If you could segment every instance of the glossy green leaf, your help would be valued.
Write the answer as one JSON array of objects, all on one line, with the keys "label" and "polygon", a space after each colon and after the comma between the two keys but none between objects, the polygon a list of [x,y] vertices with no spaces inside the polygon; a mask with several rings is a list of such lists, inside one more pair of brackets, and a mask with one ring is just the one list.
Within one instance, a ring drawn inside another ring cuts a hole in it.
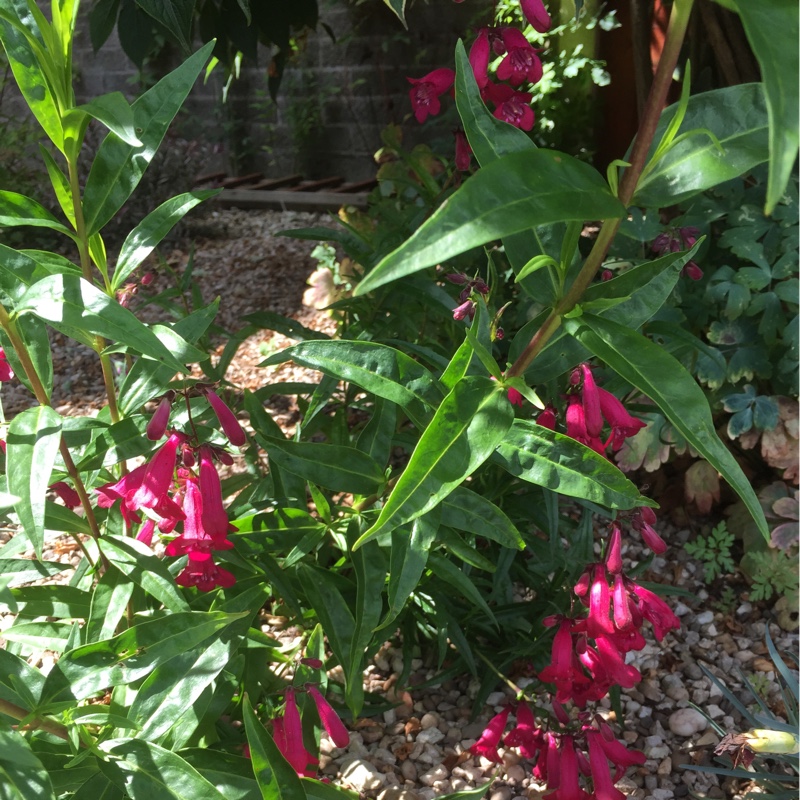
[{"label": "glossy green leaf", "polygon": [[168,609],[175,612],[188,611],[189,607],[164,561],[156,556],[146,545],[134,539],[106,534],[99,542],[100,550],[116,568],[147,593],[158,600]]},{"label": "glossy green leaf", "polygon": [[417,426],[422,428],[431,416],[431,410],[441,402],[442,395],[432,374],[423,366],[398,350],[381,344],[370,342],[337,340],[302,342],[285,349],[263,362],[263,366],[278,364],[290,360],[299,365],[318,370],[338,379],[353,383],[374,394],[402,407]]},{"label": "glossy green leaf", "polygon": [[68,641],[72,628],[72,624],[64,622],[22,622],[16,621],[12,628],[7,629],[3,634],[4,638],[41,650],[52,650],[56,652],[62,652]]},{"label": "glossy green leaf", "polygon": [[270,459],[283,469],[290,471],[316,484],[332,490],[367,495],[377,492],[385,482],[383,470],[370,456],[355,448],[339,445],[311,442],[297,442],[261,435],[258,440],[266,449]]},{"label": "glossy green leaf", "polygon": [[127,607],[135,586],[133,582],[129,580],[112,564],[102,575],[94,588],[89,617],[83,632],[83,643],[90,643],[112,638],[116,631],[118,625],[127,612]]},{"label": "glossy green leaf", "polygon": [[246,696],[243,705],[243,716],[253,771],[263,800],[305,800],[306,794],[303,786],[295,770],[286,760],[269,734],[254,712]]},{"label": "glossy green leaf", "polygon": [[261,311],[246,315],[243,319],[258,329],[264,329],[276,331],[290,339],[303,341],[308,340],[329,340],[330,336],[320,331],[308,328],[292,318],[269,311]]},{"label": "glossy green leaf", "polygon": [[358,435],[356,446],[371,457],[380,466],[385,466],[388,462],[392,452],[393,440],[397,425],[397,411],[395,405],[377,397],[374,402],[370,419]]},{"label": "glossy green leaf", "polygon": [[8,57],[8,61],[20,90],[28,106],[47,135],[59,150],[63,151],[64,143],[60,115],[57,103],[39,60],[45,56],[42,39],[30,9],[24,3],[16,2],[12,5],[6,2],[0,9],[4,12],[0,17],[0,39]]},{"label": "glossy green leaf", "polygon": [[[675,204],[718,184],[744,174],[769,158],[767,114],[762,84],[742,84],[735,86],[702,93],[690,98],[682,127],[682,132],[707,129],[717,137],[723,151],[705,134],[695,133],[674,145],[639,181],[632,203],[647,208],[658,208]],[[677,108],[673,104],[662,113],[653,141],[659,142]]]},{"label": "glossy green leaf", "polygon": [[446,526],[441,526],[437,537],[438,541],[452,557],[460,560],[465,564],[493,574],[497,570],[494,562],[481,553],[466,540],[464,535]]},{"label": "glossy green leaf", "polygon": [[45,500],[45,528],[48,530],[60,531],[72,533],[82,533],[86,535],[91,535],[91,528],[85,517],[79,516],[77,513],[66,507],[49,500]]},{"label": "glossy green leaf", "polygon": [[110,297],[78,275],[52,275],[42,279],[28,289],[19,302],[17,309],[18,314],[32,313],[67,335],[89,346],[93,344],[91,334],[120,342],[141,353],[172,367],[177,371],[184,371],[185,367],[159,339],[152,330],[139,321],[135,315]]},{"label": "glossy green leaf", "polygon": [[31,560],[26,558],[11,558],[0,560],[0,587],[7,588],[49,577],[71,568],[71,565],[58,562]]},{"label": "glossy green leaf", "polygon": [[456,45],[455,58],[456,68],[455,99],[458,112],[471,148],[481,166],[485,166],[500,157],[511,153],[535,150],[536,146],[528,135],[520,129],[494,117],[483,102],[462,39]]},{"label": "glossy green leaf", "polygon": [[[355,625],[349,659],[345,666],[348,690],[346,698],[355,719],[360,715],[363,702],[363,676],[365,653],[373,637],[373,630],[378,624],[382,616],[383,604],[382,598],[386,576],[386,559],[384,551],[376,542],[370,542],[351,554],[357,589],[354,613]],[[357,523],[354,525],[357,536],[358,528]]]},{"label": "glossy green leaf", "polygon": [[36,201],[21,194],[9,191],[0,191],[0,226],[5,227],[22,226],[45,227],[71,236],[71,231]]},{"label": "glossy green leaf", "polygon": [[435,552],[429,554],[428,565],[436,576],[454,588],[475,606],[481,609],[492,622],[496,625],[496,620],[493,613],[480,592],[466,574],[456,565],[439,553]]},{"label": "glossy green leaf", "polygon": [[75,228],[75,216],[71,193],[68,178],[61,169],[48,149],[40,144],[40,153],[43,159],[57,200],[65,216]]},{"label": "glossy green leaf", "polygon": [[129,717],[140,725],[141,729],[135,736],[161,744],[166,735],[227,665],[236,651],[230,640],[216,639],[209,645],[185,651],[159,666],[148,676],[138,691],[129,711]]},{"label": "glossy green leaf", "polygon": [[86,471],[116,464],[124,460],[145,454],[153,450],[154,443],[146,438],[145,432],[149,419],[140,414],[123,420],[99,431],[94,437],[92,442],[86,449],[78,465],[79,470]]},{"label": "glossy green leaf", "polygon": [[[90,777],[70,796],[70,800],[128,800],[127,796],[104,774],[97,774]],[[119,780],[121,776],[114,775]]]},{"label": "glossy green leaf", "polygon": [[190,748],[180,750],[180,755],[223,794],[227,800],[252,800],[258,796],[258,787],[254,777],[252,765],[250,760],[242,756],[207,748]]},{"label": "glossy green leaf", "polygon": [[61,436],[61,417],[50,407],[40,406],[21,412],[10,423],[7,438],[6,465],[9,491],[21,499],[14,505],[23,530],[34,548],[38,558],[42,559],[45,519],[45,495],[58,452]]},{"label": "glossy green leaf", "polygon": [[0,699],[4,699],[22,707],[32,709],[38,704],[45,678],[41,671],[30,666],[26,661],[4,649],[0,649]]},{"label": "glossy green leaf", "polygon": [[604,361],[625,380],[653,400],[694,449],[717,469],[745,503],[764,536],[769,540],[769,533],[762,508],[752,487],[730,452],[717,436],[708,403],[700,387],[682,365],[662,348],[639,334],[618,323],[591,315],[585,315],[578,320],[570,320],[566,323],[568,331],[593,353]]},{"label": "glossy green leaf", "polygon": [[303,777],[301,782],[306,793],[308,800],[358,800],[358,795],[355,791],[348,790],[336,784],[324,783],[319,780]]},{"label": "glossy green leaf", "polygon": [[383,259],[356,287],[354,295],[363,295],[389,282],[434,265],[486,243],[529,229],[533,221],[538,225],[573,220],[617,218],[624,215],[625,209],[611,192],[601,175],[588,165],[558,151],[536,149],[506,156],[490,163],[470,178],[402,245]]},{"label": "glossy green leaf", "polygon": [[649,504],[636,487],[613,463],[568,436],[555,432],[527,420],[515,420],[509,432],[498,448],[493,460],[514,476],[565,495],[591,501],[610,508],[627,509],[640,505]]},{"label": "glossy green leaf", "polygon": [[207,640],[244,615],[215,612],[176,612],[162,617],[139,621],[132,627],[115,637],[98,642],[82,645],[64,654],[48,677],[44,692],[47,699],[85,698],[105,688],[131,683],[148,675],[154,668],[177,655]]},{"label": "glossy green leaf", "polygon": [[438,508],[417,518],[408,526],[402,526],[394,529],[391,534],[391,543],[388,590],[387,591],[389,606],[388,612],[380,624],[381,629],[386,628],[397,618],[402,611],[408,598],[417,587],[427,562],[430,549],[435,540],[439,526],[440,514]]},{"label": "glossy green leaf", "polygon": [[405,10],[406,0],[384,0],[384,3],[394,12],[405,28],[408,28],[405,16]]},{"label": "glossy green leaf", "polygon": [[99,747],[113,758],[100,764],[105,775],[124,789],[129,800],[218,800],[226,800],[223,795],[193,767],[177,754],[142,739],[112,739],[102,743]]},{"label": "glossy green leaf", "polygon": [[161,0],[137,0],[137,4],[168,30],[177,40],[183,50],[187,53],[191,53],[192,26],[196,0],[171,0],[165,3]]},{"label": "glossy green leaf", "polygon": [[501,386],[485,377],[468,377],[461,380],[442,402],[429,426],[422,435],[407,465],[384,505],[376,522],[356,543],[356,547],[371,539],[414,519],[437,505],[489,457],[510,427],[514,417],[512,408]]},{"label": "glossy green leaf", "polygon": [[84,206],[88,235],[96,233],[112,218],[132,194],[159,147],[169,125],[194,84],[214,46],[214,41],[208,43],[179,67],[162,79],[133,103],[135,133],[144,145],[136,147],[126,143],[111,131],[101,144],[91,168],[84,190]]},{"label": "glossy green leaf", "polygon": [[[24,617],[53,617],[61,619],[87,619],[89,614],[91,594],[74,586],[58,585],[32,586],[12,589],[11,594],[19,610],[19,614]],[[0,602],[0,610],[9,611],[5,603]]]},{"label": "glossy green leaf", "polygon": [[12,730],[6,722],[0,722],[0,800],[56,800],[50,779],[42,763],[32,751],[24,736]]},{"label": "glossy green leaf", "polygon": [[472,533],[479,536],[493,540],[506,547],[514,549],[524,549],[524,541],[516,527],[502,510],[482,495],[464,487],[458,487],[441,503],[442,512],[441,523],[447,526]]},{"label": "glossy green leaf", "polygon": [[184,193],[168,200],[147,215],[127,236],[122,246],[114,271],[112,287],[117,290],[124,281],[144,260],[182,218],[194,207],[201,202],[218,194],[220,190],[203,190]]},{"label": "glossy green leaf", "polygon": [[800,140],[800,109],[798,81],[800,62],[798,55],[798,41],[800,37],[798,21],[798,4],[793,0],[733,0],[738,11],[747,37],[759,64],[765,92],[769,123],[769,173],[765,214],[771,214],[784,193],[797,157]]},{"label": "glossy green leaf", "polygon": [[143,144],[136,135],[135,124],[133,110],[125,97],[121,92],[116,91],[107,94],[95,97],[87,103],[77,107],[76,111],[85,113],[97,120],[114,133],[125,143],[134,147],[139,147]]},{"label": "glossy green leaf", "polygon": [[[53,368],[51,346],[46,324],[31,315],[17,319],[17,332],[23,342],[38,377],[43,386],[48,397],[52,394],[53,383]],[[13,346],[4,331],[0,330],[0,342],[4,348],[6,358],[18,379],[34,394],[31,382]]]}]

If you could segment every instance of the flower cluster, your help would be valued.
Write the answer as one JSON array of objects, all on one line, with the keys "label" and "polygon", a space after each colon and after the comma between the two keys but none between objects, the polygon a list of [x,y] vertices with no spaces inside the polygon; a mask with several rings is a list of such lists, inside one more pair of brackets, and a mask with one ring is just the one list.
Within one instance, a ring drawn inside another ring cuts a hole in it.
[{"label": "flower cluster", "polygon": [[[656,237],[651,246],[651,251],[661,256],[689,249],[694,246],[700,232],[698,228],[691,226],[674,228],[660,234]],[[681,270],[681,275],[688,276],[691,280],[698,281],[703,277],[703,270],[691,259]]]},{"label": "flower cluster", "polygon": [[[535,123],[535,115],[530,105],[532,94],[515,88],[523,84],[535,84],[542,79],[543,69],[537,52],[518,28],[503,26],[481,28],[470,50],[469,59],[482,99],[493,106],[495,117],[528,132]],[[436,116],[441,110],[441,96],[451,90],[456,76],[452,69],[441,67],[420,78],[406,78],[412,86],[409,94],[415,118],[422,124],[430,116]],[[551,21],[542,0],[520,0],[524,16],[536,31],[544,33],[550,29]],[[469,169],[471,152],[463,131],[457,130],[456,135],[456,168],[462,171]],[[499,82],[490,81],[488,69],[491,55],[502,56],[496,72]]]},{"label": "flower cluster", "polygon": [[[210,591],[216,587],[230,588],[235,581],[234,575],[214,563],[212,551],[226,550],[234,547],[227,534],[236,530],[229,522],[223,504],[221,485],[215,462],[232,463],[231,456],[220,447],[196,443],[187,434],[171,429],[165,442],[147,462],[124,475],[117,481],[96,488],[99,508],[111,508],[119,499],[122,516],[127,525],[142,524],[137,538],[149,546],[156,528],[163,534],[171,534],[179,529],[178,535],[166,546],[166,556],[188,555],[188,564],[175,580],[181,586],[195,586],[202,591]],[[247,441],[244,432],[230,409],[209,387],[199,386],[197,390],[206,396],[231,444],[240,445]],[[151,439],[159,439],[166,434],[174,393],[170,392],[161,401],[147,428],[147,436]]]},{"label": "flower cluster", "polygon": [[454,309],[453,314],[454,320],[459,321],[467,319],[472,320],[475,314],[475,308],[476,304],[472,297],[473,292],[483,296],[489,295],[489,286],[479,277],[472,278],[462,273],[447,274],[446,279],[450,282],[457,285],[462,286],[459,296],[459,305]]},{"label": "flower cluster", "polygon": [[[621,778],[628,767],[643,764],[646,758],[642,753],[628,750],[624,744],[616,738],[611,728],[602,718],[585,713],[579,714],[573,723],[558,702],[553,702],[554,724],[537,725],[533,712],[526,702],[520,701],[516,708],[516,726],[503,736],[511,710],[510,705],[492,718],[478,741],[471,747],[471,752],[496,763],[501,763],[498,746],[517,748],[521,756],[534,762],[532,773],[536,780],[546,784],[550,800],[589,800],[596,797],[605,800],[623,800],[624,795],[613,786]],[[609,768],[609,761],[613,772],[613,777]]]},{"label": "flower cluster", "polygon": [[[609,446],[615,451],[621,448],[626,438],[633,436],[645,427],[645,423],[629,414],[622,403],[616,396],[596,384],[590,365],[582,364],[571,374],[570,383],[574,392],[567,397],[566,420],[566,432],[568,436],[591,448],[604,457]],[[556,420],[555,409],[550,405],[537,418],[537,423],[554,431]],[[606,422],[611,430],[605,441],[600,437]]]}]

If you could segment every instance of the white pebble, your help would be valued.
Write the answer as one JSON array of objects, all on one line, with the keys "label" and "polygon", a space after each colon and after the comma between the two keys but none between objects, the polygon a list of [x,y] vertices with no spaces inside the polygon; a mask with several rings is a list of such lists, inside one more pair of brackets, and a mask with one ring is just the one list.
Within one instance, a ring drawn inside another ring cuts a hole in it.
[{"label": "white pebble", "polygon": [[674,712],[669,718],[668,724],[670,729],[674,734],[679,736],[688,737],[695,733],[705,730],[708,724],[706,718],[697,710],[690,708],[683,708]]}]

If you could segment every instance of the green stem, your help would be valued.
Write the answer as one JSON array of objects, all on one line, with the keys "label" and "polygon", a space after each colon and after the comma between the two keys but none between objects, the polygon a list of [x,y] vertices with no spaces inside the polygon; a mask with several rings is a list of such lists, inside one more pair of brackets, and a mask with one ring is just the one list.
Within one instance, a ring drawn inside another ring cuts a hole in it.
[{"label": "green stem", "polygon": [[[32,730],[36,729],[44,731],[64,740],[71,741],[70,738],[68,728],[60,723],[46,717],[36,717],[24,726],[26,730]],[[17,720],[24,720],[30,716],[30,713],[23,708],[0,698],[0,713]]]},{"label": "green stem", "polygon": [[[626,168],[619,187],[619,199],[626,207],[630,204],[645,165],[662,110],[665,106],[673,75],[685,36],[694,0],[677,0],[673,5],[665,43],[643,114],[641,124],[633,145],[630,160],[630,167]],[[621,224],[621,219],[609,219],[604,221],[592,248],[578,275],[567,293],[556,305],[554,309],[514,363],[506,372],[507,377],[519,376],[523,374],[560,326],[561,318],[575,307],[601,267],[611,244]]]},{"label": "green stem", "polygon": [[518,699],[523,698],[525,694],[524,690],[516,684],[494,666],[491,660],[486,657],[480,651],[475,650],[478,656],[489,668],[499,678],[514,691]]}]

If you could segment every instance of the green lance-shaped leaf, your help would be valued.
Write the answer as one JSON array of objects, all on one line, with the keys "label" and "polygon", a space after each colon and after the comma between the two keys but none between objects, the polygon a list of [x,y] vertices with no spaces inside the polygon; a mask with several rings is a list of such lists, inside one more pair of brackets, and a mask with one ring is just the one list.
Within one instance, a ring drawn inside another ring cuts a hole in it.
[{"label": "green lance-shaped leaf", "polygon": [[454,588],[474,605],[483,611],[493,624],[497,622],[493,612],[469,577],[455,564],[439,553],[434,552],[429,555],[428,565],[436,576]]},{"label": "green lance-shaped leaf", "polygon": [[42,128],[58,149],[63,152],[64,141],[58,105],[50,87],[43,63],[49,60],[52,67],[52,60],[45,50],[41,35],[31,12],[25,3],[17,1],[12,4],[6,0],[0,7],[0,39],[8,57],[8,61],[23,97]]},{"label": "green lance-shaped leaf", "polygon": [[88,235],[96,233],[112,218],[132,194],[159,147],[168,127],[194,84],[214,46],[214,41],[208,43],[179,67],[166,76],[134,102],[132,107],[136,134],[143,144],[137,147],[124,142],[117,134],[110,132],[101,145],[90,170],[84,190],[84,206]]},{"label": "green lance-shaped leaf", "polygon": [[439,528],[440,506],[414,520],[410,525],[396,528],[391,532],[391,542],[389,580],[387,592],[389,607],[387,614],[380,624],[379,629],[386,628],[396,619],[403,609],[408,598],[417,587],[427,562],[430,549],[435,540]]},{"label": "green lance-shaped leaf", "polygon": [[[744,174],[769,158],[767,117],[762,84],[743,84],[698,94],[690,98],[678,140],[638,183],[633,204],[649,208],[657,208],[675,204],[718,184]],[[662,113],[654,138],[655,143],[659,142],[676,111],[677,106],[673,104]],[[715,142],[701,130],[709,131],[717,138]],[[697,131],[684,138],[683,133]]]},{"label": "green lance-shaped leaf", "polygon": [[355,448],[346,446],[311,442],[296,442],[262,435],[259,440],[267,451],[270,458],[280,467],[316,484],[332,490],[365,495],[376,493],[385,482],[383,470],[370,456]]},{"label": "green lance-shaped leaf", "polygon": [[113,739],[102,743],[101,749],[113,757],[99,764],[105,776],[125,791],[125,796],[133,800],[225,800],[224,796],[205,778],[179,755],[163,748],[156,744],[139,739]]},{"label": "green lance-shaped leaf", "polygon": [[205,641],[244,615],[215,612],[180,612],[139,622],[119,635],[109,639],[80,646],[64,654],[53,671],[49,673],[43,695],[49,700],[73,698],[82,699],[106,687],[127,684],[145,677],[157,666],[178,654]]},{"label": "green lance-shaped leaf", "polygon": [[798,82],[800,63],[798,56],[798,4],[793,0],[732,0],[738,11],[746,34],[760,67],[765,92],[769,123],[769,173],[765,213],[770,214],[783,195],[797,157],[800,138],[800,110]]},{"label": "green lance-shaped leaf", "polygon": [[568,496],[585,499],[610,508],[627,509],[642,505],[652,505],[651,501],[640,495],[639,490],[616,466],[589,448],[567,436],[550,430],[528,420],[516,420],[492,460],[516,477]]},{"label": "green lance-shaped leaf", "polygon": [[[516,527],[500,508],[483,496],[465,487],[457,487],[442,503],[441,524],[493,540],[506,547],[514,549],[524,549],[524,541]],[[513,433],[513,425],[508,433]]]},{"label": "green lance-shaped leaf", "polygon": [[211,782],[223,793],[227,800],[252,800],[258,797],[258,787],[253,775],[253,768],[250,760],[242,756],[207,748],[187,748],[180,751],[181,756]]},{"label": "green lance-shaped leaf", "polygon": [[20,300],[16,310],[18,314],[31,313],[47,322],[58,330],[88,346],[94,346],[92,334],[125,344],[132,349],[170,366],[178,372],[183,371],[184,366],[160,340],[152,330],[138,320],[134,314],[80,276],[59,274],[46,277],[30,287]]},{"label": "green lance-shaped leaf", "polygon": [[5,649],[0,649],[0,698],[32,710],[38,704],[45,678],[39,670],[32,667],[23,659]]},{"label": "green lance-shaped leaf", "polygon": [[455,97],[458,112],[471,148],[481,166],[485,166],[503,155],[537,149],[529,136],[520,129],[494,117],[482,100],[463,41],[459,40],[456,46],[455,56],[456,66]]},{"label": "green lance-shaped leaf", "polygon": [[6,455],[9,492],[21,499],[14,505],[24,532],[40,560],[42,555],[45,521],[45,495],[59,448],[62,424],[61,417],[51,407],[39,406],[22,412],[15,417],[9,426]]},{"label": "green lance-shaped leaf", "polygon": [[0,800],[27,800],[33,798],[44,800],[54,800],[55,797],[51,781],[43,765],[26,740],[21,734],[11,729],[7,723],[0,721]]},{"label": "green lance-shaped leaf", "polygon": [[463,378],[444,399],[427,429],[423,433],[407,465],[386,502],[376,522],[358,541],[355,547],[414,519],[437,505],[490,456],[511,426],[514,415],[503,388],[489,378],[478,376]]},{"label": "green lance-shaped leaf", "polygon": [[295,770],[284,757],[273,740],[255,714],[247,696],[243,704],[243,716],[253,771],[263,800],[305,800],[306,792]]},{"label": "green lance-shaped leaf", "polygon": [[136,134],[136,127],[132,108],[125,97],[121,92],[116,91],[94,98],[86,104],[77,107],[74,112],[85,114],[97,120],[114,133],[125,143],[134,147],[139,147],[143,145]]},{"label": "green lance-shaped leaf", "polygon": [[152,17],[167,28],[176,38],[183,50],[187,53],[191,53],[192,24],[196,0],[171,0],[165,3],[161,0],[137,0],[137,4]]},{"label": "green lance-shaped leaf", "polygon": [[620,218],[626,211],[598,172],[586,164],[558,151],[537,149],[503,157],[487,165],[469,179],[400,247],[384,258],[356,287],[355,295],[363,295],[386,283],[411,274],[491,241],[527,230],[533,226],[573,220]]},{"label": "green lance-shaped leaf", "polygon": [[170,231],[185,215],[192,208],[201,202],[216,195],[220,190],[204,190],[185,193],[172,198],[163,203],[148,215],[130,232],[122,246],[113,275],[112,287],[117,290],[126,278],[137,268]]},{"label": "green lance-shaped leaf", "polygon": [[441,402],[442,394],[433,375],[423,366],[398,350],[385,345],[371,342],[340,341],[307,341],[291,346],[263,362],[264,367],[290,360],[299,365],[318,370],[333,377],[355,384],[368,391],[403,408],[416,426],[423,427],[430,420],[432,410]]},{"label": "green lance-shaped leaf", "polygon": [[408,27],[404,16],[405,10],[406,0],[384,0],[384,3],[394,12],[405,28]]},{"label": "green lance-shaped leaf", "polygon": [[36,201],[21,194],[9,191],[0,191],[0,227],[24,226],[45,227],[68,235],[72,235],[71,231],[62,223],[57,220],[54,216]]},{"label": "green lance-shaped leaf", "polygon": [[730,452],[717,436],[708,403],[703,392],[687,370],[669,353],[643,336],[618,323],[591,315],[584,315],[579,319],[565,321],[568,332],[628,382],[654,401],[693,448],[717,469],[740,496],[765,537],[769,540],[769,532],[762,508],[749,482]]}]

